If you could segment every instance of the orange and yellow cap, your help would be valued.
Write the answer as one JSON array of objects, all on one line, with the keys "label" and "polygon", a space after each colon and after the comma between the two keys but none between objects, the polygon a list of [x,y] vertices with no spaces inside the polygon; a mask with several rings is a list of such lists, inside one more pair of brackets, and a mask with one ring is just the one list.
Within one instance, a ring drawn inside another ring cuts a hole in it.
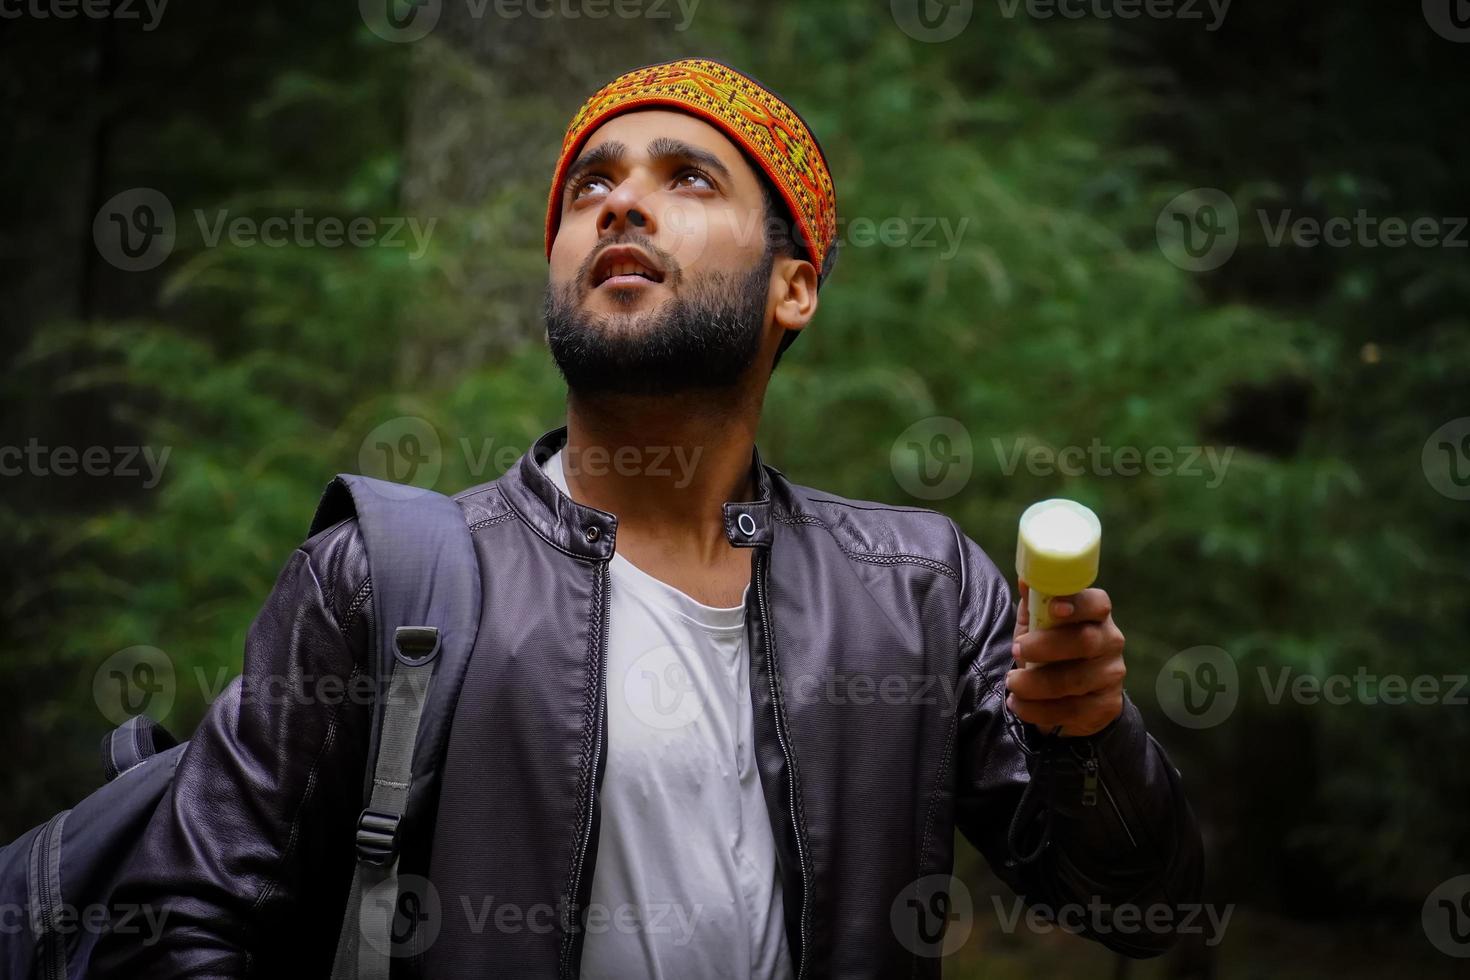
[{"label": "orange and yellow cap", "polygon": [[746,75],[710,59],[690,58],[633,69],[607,84],[587,100],[572,119],[565,136],[549,194],[545,239],[548,260],[561,215],[561,198],[567,171],[591,133],[606,120],[623,113],[648,108],[667,108],[688,113],[717,127],[736,143],[769,178],[790,211],[811,261],[817,268],[820,281],[825,279],[836,256],[836,203],[832,177],[819,144],[799,115],[779,97]]}]

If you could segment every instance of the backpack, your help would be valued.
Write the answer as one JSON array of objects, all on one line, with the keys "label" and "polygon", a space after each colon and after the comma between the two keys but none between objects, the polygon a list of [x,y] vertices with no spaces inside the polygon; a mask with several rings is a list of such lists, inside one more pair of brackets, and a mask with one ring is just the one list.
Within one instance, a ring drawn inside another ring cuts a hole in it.
[{"label": "backpack", "polygon": [[[463,513],[453,500],[432,491],[344,473],[326,486],[307,537],[355,515],[367,550],[379,640],[372,657],[377,691],[364,783],[364,807],[355,833],[357,858],[332,973],[333,980],[387,980],[392,958],[414,954],[414,936],[394,932],[395,916],[399,916],[398,863],[402,831],[431,819],[436,802],[440,766],[479,620],[481,590],[478,564]],[[104,785],[68,810],[63,811],[0,850],[0,976],[14,980],[83,980],[101,930],[96,925],[140,836],[164,796],[186,747],[146,715],[135,716],[102,739]]]}]

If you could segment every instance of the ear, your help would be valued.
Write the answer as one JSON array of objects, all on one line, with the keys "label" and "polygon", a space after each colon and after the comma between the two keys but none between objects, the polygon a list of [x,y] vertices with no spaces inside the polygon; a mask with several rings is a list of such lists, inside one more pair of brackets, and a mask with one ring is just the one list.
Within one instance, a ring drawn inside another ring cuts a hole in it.
[{"label": "ear", "polygon": [[812,318],[818,308],[817,274],[812,263],[803,259],[781,256],[775,261],[772,273],[776,286],[773,324],[785,330],[802,330]]}]

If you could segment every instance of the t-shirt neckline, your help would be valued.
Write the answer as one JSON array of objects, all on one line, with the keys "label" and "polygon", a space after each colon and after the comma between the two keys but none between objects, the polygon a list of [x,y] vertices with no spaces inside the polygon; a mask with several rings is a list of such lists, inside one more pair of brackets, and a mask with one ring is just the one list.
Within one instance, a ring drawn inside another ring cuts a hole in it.
[{"label": "t-shirt neckline", "polygon": [[[737,632],[743,629],[745,621],[745,601],[749,595],[748,583],[740,604],[728,607],[705,605],[684,592],[655,577],[614,550],[610,565],[615,574],[631,589],[644,597],[689,620],[701,628],[715,632]],[[562,463],[562,450],[558,449],[543,465],[543,469],[557,487],[559,491],[571,499]]]}]

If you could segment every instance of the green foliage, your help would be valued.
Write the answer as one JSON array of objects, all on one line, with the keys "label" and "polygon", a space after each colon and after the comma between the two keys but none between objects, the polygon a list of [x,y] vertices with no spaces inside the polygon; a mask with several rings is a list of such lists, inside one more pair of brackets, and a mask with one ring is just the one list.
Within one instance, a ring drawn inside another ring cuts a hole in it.
[{"label": "green foliage", "polygon": [[[1393,185],[1325,152],[1306,181],[1254,159],[1196,165],[1153,129],[1162,105],[1153,64],[1130,69],[1113,27],[996,19],[946,45],[917,44],[861,3],[806,0],[771,10],[758,31],[728,11],[705,18],[705,41],[801,106],[835,169],[844,244],[817,317],[777,370],[762,419],[761,453],[794,480],[848,496],[927,506],[896,483],[889,455],[901,432],[932,415],[958,419],[971,440],[973,475],[956,494],[937,502],[1008,571],[1019,510],[1043,496],[1072,496],[1096,508],[1106,528],[1103,577],[1129,639],[1130,693],[1195,780],[1190,788],[1229,861],[1221,877],[1266,903],[1279,897],[1252,877],[1289,858],[1360,902],[1417,902],[1466,851],[1464,768],[1440,763],[1470,732],[1463,709],[1270,705],[1256,672],[1449,674],[1463,671],[1466,506],[1433,492],[1418,459],[1427,435],[1455,414],[1470,356],[1463,311],[1470,277],[1446,252],[1318,254],[1310,284],[1296,280],[1294,262],[1247,234],[1231,267],[1203,276],[1176,269],[1155,244],[1155,221],[1165,202],[1192,185],[1221,184],[1245,212],[1263,201],[1305,199],[1336,214],[1374,200],[1388,213],[1422,213],[1446,197],[1454,172],[1434,173],[1427,189]],[[245,630],[333,472],[370,468],[374,428],[403,416],[425,421],[437,439],[438,489],[453,490],[496,477],[505,447],[520,451],[560,419],[562,391],[529,308],[518,326],[494,285],[469,281],[473,267],[543,274],[522,227],[540,208],[493,191],[475,205],[445,210],[425,256],[402,249],[240,248],[183,238],[154,319],[54,324],[15,368],[19,374],[68,363],[67,386],[105,388],[117,415],[171,455],[163,483],[145,499],[76,515],[0,511],[0,531],[47,551],[49,577],[8,600],[17,621],[43,597],[67,615],[24,634],[3,672],[63,666],[76,688],[32,713],[38,731],[79,724],[90,741],[106,727],[86,698],[92,668],[111,651],[142,642],[168,650],[183,675],[237,670]],[[338,38],[317,68],[282,66],[247,115],[260,147],[189,127],[162,139],[227,188],[201,207],[261,215],[298,207],[339,216],[404,214],[404,151],[392,104],[407,66],[358,34]],[[1241,668],[1243,706],[1228,723],[1202,733],[1173,727],[1154,706],[1154,677],[1172,653],[1204,643],[1229,650]],[[1168,449],[1173,467],[1208,449],[1225,468],[1195,476],[1037,473],[1026,452],[1093,446]],[[1236,802],[1253,791],[1253,766],[1283,766],[1298,780],[1292,821]],[[1281,387],[1307,393],[1303,412],[1250,414]],[[183,685],[171,723],[187,732],[205,706],[200,692]],[[934,244],[863,244],[890,218]],[[463,80],[466,63],[447,55],[413,70]],[[472,287],[495,312],[482,331],[464,292]],[[1288,279],[1284,298],[1263,286],[1262,267]],[[1256,122],[1213,106],[1244,139]],[[351,146],[324,172],[315,147]],[[1264,740],[1276,758],[1244,757]]]}]

